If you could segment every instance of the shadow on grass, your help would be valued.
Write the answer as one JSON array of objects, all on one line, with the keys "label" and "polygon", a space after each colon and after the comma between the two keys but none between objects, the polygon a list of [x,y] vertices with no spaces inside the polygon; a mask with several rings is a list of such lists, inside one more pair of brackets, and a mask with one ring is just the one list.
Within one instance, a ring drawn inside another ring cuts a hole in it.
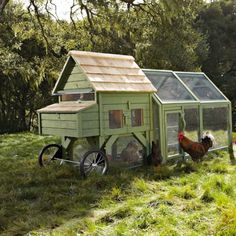
[{"label": "shadow on grass", "polygon": [[92,176],[84,180],[80,176],[79,169],[67,164],[61,166],[56,164],[46,168],[39,168],[37,161],[37,156],[40,148],[49,143],[59,142],[57,138],[44,138],[31,134],[28,133],[24,134],[20,134],[4,136],[0,137],[1,152],[0,157],[0,180],[1,184],[0,189],[0,235],[24,235],[28,232],[33,231],[49,231],[65,223],[70,220],[82,218],[86,216],[93,216],[93,209],[104,208],[111,203],[122,202],[133,188],[130,186],[136,183],[135,188],[141,192],[145,192],[146,185],[145,180],[154,181],[166,179],[173,177],[182,176],[192,172],[198,171],[198,165],[185,165],[178,169],[174,169],[173,166],[163,166],[159,168],[148,167],[144,167],[133,170],[123,170],[111,169],[107,175],[103,176]]},{"label": "shadow on grass", "polygon": [[[13,235],[25,235],[27,232],[40,230],[49,231],[73,219],[79,219],[86,216],[92,216],[94,209],[104,208],[112,202],[116,203],[124,201],[127,194],[129,194],[130,186],[136,177],[148,180],[155,180],[168,178],[176,173],[164,168],[157,172],[153,172],[151,168],[140,168],[136,170],[111,170],[106,176],[92,176],[84,180],[80,177],[79,170],[69,165],[60,166],[56,165],[46,168],[38,168],[36,158],[20,160],[20,156],[16,161],[9,158],[0,160],[0,168],[1,172],[0,177],[1,184],[0,207],[0,234]],[[138,190],[145,191],[145,184],[143,187],[141,182],[137,184]]]}]

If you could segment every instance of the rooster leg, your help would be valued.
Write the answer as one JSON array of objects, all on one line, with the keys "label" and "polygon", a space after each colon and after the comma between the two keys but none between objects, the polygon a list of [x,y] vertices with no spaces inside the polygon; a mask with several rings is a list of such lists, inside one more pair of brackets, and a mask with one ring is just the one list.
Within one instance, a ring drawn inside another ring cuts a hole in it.
[{"label": "rooster leg", "polygon": [[186,163],[185,158],[185,153],[183,153],[183,156],[179,159],[177,160],[176,164],[176,168],[181,168],[182,165]]},{"label": "rooster leg", "polygon": [[175,168],[178,168],[176,169],[181,168],[181,167],[183,163],[183,161],[181,160],[177,160]]},{"label": "rooster leg", "polygon": [[230,160],[232,165],[236,165],[236,158],[234,154],[233,148],[233,144],[231,144],[229,148],[229,150]]}]

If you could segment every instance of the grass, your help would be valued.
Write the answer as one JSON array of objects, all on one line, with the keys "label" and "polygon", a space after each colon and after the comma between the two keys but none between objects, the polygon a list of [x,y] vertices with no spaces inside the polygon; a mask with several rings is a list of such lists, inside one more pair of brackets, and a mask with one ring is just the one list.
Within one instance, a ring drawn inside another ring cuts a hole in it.
[{"label": "grass", "polygon": [[85,180],[81,179],[78,169],[68,164],[62,165],[55,164],[47,168],[39,168],[37,161],[38,152],[45,144],[59,142],[59,138],[51,137],[43,137],[29,133],[0,135],[0,235],[27,235],[31,236],[52,235],[134,235],[220,235],[236,235],[236,166],[231,166],[227,152],[210,153],[202,163],[191,163],[178,169],[173,166],[162,166],[161,168],[145,167],[134,170],[112,170],[105,176],[93,176]]}]

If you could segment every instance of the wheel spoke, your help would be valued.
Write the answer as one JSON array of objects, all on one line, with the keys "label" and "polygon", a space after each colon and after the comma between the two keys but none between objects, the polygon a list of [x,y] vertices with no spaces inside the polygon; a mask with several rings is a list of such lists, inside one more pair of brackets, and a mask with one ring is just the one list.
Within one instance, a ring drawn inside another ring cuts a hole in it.
[{"label": "wheel spoke", "polygon": [[103,161],[103,156],[101,155],[97,158],[99,159],[96,159],[97,165],[102,159]]},{"label": "wheel spoke", "polygon": [[84,163],[84,168],[89,168],[93,165],[89,164]]},{"label": "wheel spoke", "polygon": [[101,164],[105,166],[105,161],[103,159],[99,162],[97,162],[97,165],[101,165]]},{"label": "wheel spoke", "polygon": [[98,154],[97,153],[93,153],[93,163],[96,163],[97,156]]},{"label": "wheel spoke", "polygon": [[94,171],[95,169],[95,167],[91,166],[91,169],[89,170],[90,171],[84,172],[88,175]]},{"label": "wheel spoke", "polygon": [[49,164],[51,160],[49,156],[45,156],[47,157],[43,157],[45,161],[44,162],[48,164],[48,162]]},{"label": "wheel spoke", "polygon": [[85,173],[90,173],[92,171],[93,167],[92,166],[88,166],[90,167],[86,169],[88,170],[85,170]]},{"label": "wheel spoke", "polygon": [[85,161],[85,163],[92,165],[93,163],[88,157]]},{"label": "wheel spoke", "polygon": [[94,155],[89,155],[87,159],[89,160],[91,164],[93,164],[95,160],[95,159]]}]

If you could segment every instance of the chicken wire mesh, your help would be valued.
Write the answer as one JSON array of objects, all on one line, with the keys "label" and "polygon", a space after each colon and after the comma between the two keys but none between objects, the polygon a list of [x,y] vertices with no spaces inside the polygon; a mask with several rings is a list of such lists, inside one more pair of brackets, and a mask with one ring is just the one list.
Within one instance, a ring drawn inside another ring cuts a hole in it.
[{"label": "chicken wire mesh", "polygon": [[204,108],[203,111],[203,129],[205,132],[208,131],[213,135],[215,140],[214,145],[212,148],[217,148],[224,147],[228,145],[228,116],[229,112],[227,107],[217,107],[213,108]]}]

